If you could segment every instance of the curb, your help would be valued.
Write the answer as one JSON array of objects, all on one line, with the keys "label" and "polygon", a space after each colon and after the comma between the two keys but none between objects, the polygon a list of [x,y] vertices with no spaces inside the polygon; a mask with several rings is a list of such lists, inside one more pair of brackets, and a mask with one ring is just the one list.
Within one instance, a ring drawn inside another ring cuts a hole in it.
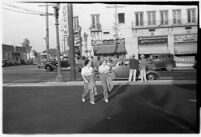
[{"label": "curb", "polygon": [[[155,80],[151,81],[151,80],[147,82],[143,82],[137,81],[138,82],[121,81],[113,81],[113,84],[116,85],[165,85],[182,84],[195,84],[197,83],[196,80]],[[2,87],[35,87],[52,86],[83,86],[83,81],[75,81],[71,82],[71,81],[69,82],[51,82],[35,83],[3,83]],[[96,85],[101,85],[101,82],[100,81],[96,81]]]}]

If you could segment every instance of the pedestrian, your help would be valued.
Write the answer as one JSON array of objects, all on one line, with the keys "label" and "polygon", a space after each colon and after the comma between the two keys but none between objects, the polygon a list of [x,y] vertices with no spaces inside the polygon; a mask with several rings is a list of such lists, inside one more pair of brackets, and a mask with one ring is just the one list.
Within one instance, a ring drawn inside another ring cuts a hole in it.
[{"label": "pedestrian", "polygon": [[146,70],[147,64],[146,66],[146,61],[143,54],[139,57],[141,58],[140,63],[139,67],[140,66],[139,68],[140,72],[141,82],[145,81],[146,82],[147,82],[146,75]]},{"label": "pedestrian", "polygon": [[129,80],[130,82],[133,76],[133,80],[135,83],[136,79],[136,74],[139,69],[138,65],[139,67],[139,62],[136,58],[135,60],[135,55],[132,55],[130,59],[130,69],[129,76]]},{"label": "pedestrian", "polygon": [[110,68],[107,64],[106,60],[104,59],[103,58],[102,63],[99,67],[98,70],[100,74],[100,78],[103,89],[104,100],[107,104],[108,102],[108,92],[109,92],[111,91],[113,87],[112,80],[109,74],[110,70]]},{"label": "pedestrian", "polygon": [[91,104],[95,104],[94,99],[94,89],[95,85],[93,73],[93,69],[91,65],[91,61],[87,59],[86,61],[85,59],[84,66],[81,71],[81,75],[83,79],[84,83],[84,89],[82,95],[82,102],[85,102],[85,97],[88,93],[89,91],[90,93],[90,102]]}]

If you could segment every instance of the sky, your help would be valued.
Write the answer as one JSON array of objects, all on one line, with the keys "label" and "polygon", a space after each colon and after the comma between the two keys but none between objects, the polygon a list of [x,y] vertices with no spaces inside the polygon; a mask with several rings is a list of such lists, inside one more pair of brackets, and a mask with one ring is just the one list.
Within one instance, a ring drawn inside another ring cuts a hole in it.
[{"label": "sky", "polygon": [[[41,5],[45,5],[42,3],[24,3],[16,2],[12,0],[7,0],[3,2],[2,3],[2,25],[3,33],[2,42],[5,43],[9,43],[20,46],[25,38],[29,39],[30,41],[30,46],[32,46],[32,49],[37,50],[35,51],[41,52],[45,50],[46,48],[45,38],[46,36],[46,20],[45,16],[40,16],[39,14],[35,15],[31,14],[27,14],[27,12],[30,13],[28,10],[34,11],[38,11],[44,13],[45,13],[45,6],[38,6]],[[54,16],[49,16],[49,38],[50,48],[56,48],[56,37],[55,32],[56,34],[55,25],[55,20]],[[49,12],[53,14],[53,8],[49,6]],[[18,11],[22,11],[24,13],[22,13]]]},{"label": "sky", "polygon": [[[2,7],[1,11],[2,21],[2,30],[3,28],[2,41],[4,43],[9,43],[21,46],[24,39],[26,38],[30,40],[30,45],[33,47],[31,48],[37,51],[37,52],[41,52],[45,50],[46,48],[45,35],[46,37],[46,21],[45,16],[35,15],[23,13],[21,13],[14,11],[14,10],[26,12],[29,10],[41,12],[45,13],[45,6],[38,6],[41,5],[45,5],[42,3],[23,3],[19,0],[3,0],[5,1],[1,2]],[[54,16],[49,16],[49,44],[50,48],[56,48],[56,39],[55,20]],[[49,12],[53,14],[53,8],[51,5],[49,8]],[[25,0],[26,2],[31,0]],[[24,10],[19,10],[21,9],[26,9]],[[38,2],[36,1],[38,0],[33,0],[34,1]]]}]

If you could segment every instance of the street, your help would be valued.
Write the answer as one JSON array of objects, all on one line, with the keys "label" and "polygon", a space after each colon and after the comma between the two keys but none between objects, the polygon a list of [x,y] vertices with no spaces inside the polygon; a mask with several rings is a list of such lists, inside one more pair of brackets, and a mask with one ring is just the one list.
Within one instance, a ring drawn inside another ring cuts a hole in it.
[{"label": "street", "polygon": [[[35,66],[31,65],[25,65],[23,66],[3,67],[3,133],[11,134],[18,133],[32,134],[39,133],[115,133],[196,133],[198,126],[196,123],[197,118],[196,105],[197,101],[196,96],[196,87],[195,83],[181,84],[173,82],[179,80],[196,81],[196,70],[175,70],[170,72],[164,71],[159,71],[161,78],[157,82],[139,83],[130,83],[125,80],[123,83],[117,80],[113,89],[109,96],[109,103],[105,103],[103,100],[102,89],[100,82],[97,85],[98,94],[95,100],[96,104],[92,106],[89,102],[89,98],[87,98],[87,102],[82,103],[81,96],[83,88],[80,73],[77,73],[77,82],[70,83],[70,70],[61,72],[65,78],[65,81],[69,81],[62,84],[55,83],[57,72],[48,72],[39,69]],[[170,82],[161,82],[169,79]]]},{"label": "street", "polygon": [[62,86],[54,87],[56,86],[32,87],[3,87],[3,133],[24,133],[28,134],[35,133],[196,133],[196,128],[199,128],[196,124],[196,98],[196,86],[193,84],[187,84],[183,85],[178,85],[116,85],[113,89],[109,96],[109,103],[104,103],[102,93],[102,88],[98,85],[98,94],[96,97],[96,105],[91,105],[88,98],[86,103],[81,103],[81,95],[83,86]]},{"label": "street", "polygon": [[[25,65],[21,66],[3,67],[3,83],[32,83],[47,82],[51,82],[56,81],[57,72],[47,72],[43,70],[38,69],[36,66],[30,65]],[[196,80],[196,70],[194,69],[188,69],[186,70],[178,69],[170,72],[162,70],[156,70],[159,72],[160,76],[160,80]],[[62,71],[62,75],[64,76],[65,81],[70,81],[71,77],[70,76],[70,71],[69,71],[65,70],[67,71]],[[77,81],[81,81],[82,79],[79,71],[76,75],[76,79]]]}]

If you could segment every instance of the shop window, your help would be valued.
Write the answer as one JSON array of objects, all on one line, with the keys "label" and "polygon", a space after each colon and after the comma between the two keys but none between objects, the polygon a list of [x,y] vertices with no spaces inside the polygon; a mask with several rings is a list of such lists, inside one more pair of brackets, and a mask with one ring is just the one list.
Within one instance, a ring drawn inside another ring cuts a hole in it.
[{"label": "shop window", "polygon": [[173,24],[176,25],[180,25],[181,23],[181,10],[179,9],[177,10],[173,10]]},{"label": "shop window", "polygon": [[125,23],[125,17],[124,13],[118,13],[118,22],[121,23]]},{"label": "shop window", "polygon": [[187,17],[188,23],[195,23],[195,9],[187,9]]},{"label": "shop window", "polygon": [[156,11],[149,11],[147,12],[148,18],[148,24],[149,26],[156,25]]}]

